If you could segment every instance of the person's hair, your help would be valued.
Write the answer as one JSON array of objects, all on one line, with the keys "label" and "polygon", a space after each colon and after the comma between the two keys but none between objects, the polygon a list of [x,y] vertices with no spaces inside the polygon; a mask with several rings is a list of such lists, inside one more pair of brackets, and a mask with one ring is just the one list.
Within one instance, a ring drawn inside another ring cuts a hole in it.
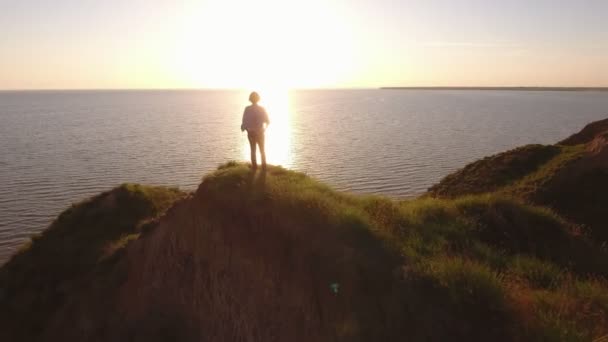
[{"label": "person's hair", "polygon": [[260,96],[257,92],[253,91],[249,96],[249,101],[255,104],[256,103],[260,101]]}]

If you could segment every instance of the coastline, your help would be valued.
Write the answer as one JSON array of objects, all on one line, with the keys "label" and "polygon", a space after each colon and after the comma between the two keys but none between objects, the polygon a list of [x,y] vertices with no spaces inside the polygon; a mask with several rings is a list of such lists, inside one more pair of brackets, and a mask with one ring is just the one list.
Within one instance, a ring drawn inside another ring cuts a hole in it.
[{"label": "coastline", "polygon": [[379,90],[465,90],[488,91],[598,91],[603,92],[608,91],[608,87],[539,87],[521,86],[511,87],[507,86],[503,87],[479,87],[471,86],[473,87],[459,86],[444,86],[446,87],[438,86],[421,86],[403,87],[397,86],[395,87],[380,87]]}]

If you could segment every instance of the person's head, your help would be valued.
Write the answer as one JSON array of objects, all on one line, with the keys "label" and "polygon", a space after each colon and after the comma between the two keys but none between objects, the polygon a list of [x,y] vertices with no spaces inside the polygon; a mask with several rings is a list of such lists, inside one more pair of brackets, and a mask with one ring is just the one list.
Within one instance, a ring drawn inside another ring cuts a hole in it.
[{"label": "person's head", "polygon": [[260,95],[256,92],[255,91],[251,93],[249,97],[249,101],[254,104],[257,104],[260,100]]}]

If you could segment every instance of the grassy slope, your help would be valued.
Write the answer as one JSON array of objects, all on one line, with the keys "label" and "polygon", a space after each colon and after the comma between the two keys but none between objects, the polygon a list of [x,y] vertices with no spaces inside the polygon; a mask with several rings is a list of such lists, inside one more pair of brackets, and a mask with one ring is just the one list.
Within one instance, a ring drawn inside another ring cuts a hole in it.
[{"label": "grassy slope", "polygon": [[508,193],[527,197],[531,196],[538,190],[560,170],[570,162],[580,157],[584,151],[583,146],[527,145],[476,161],[467,165],[462,169],[447,176],[437,184],[428,189],[431,196],[451,198],[472,194],[493,192],[507,188]]},{"label": "grassy slope", "polygon": [[608,118],[588,124],[581,131],[562,141],[557,145],[548,146],[538,145],[528,145],[478,160],[451,174],[429,189],[429,196],[444,198],[453,198],[470,194],[495,192],[518,198],[530,203],[551,208],[562,216],[576,223],[597,243],[608,245],[608,229],[605,212],[608,205]]},{"label": "grassy slope", "polygon": [[574,146],[545,146],[555,148],[560,152],[554,156],[536,169],[528,173],[508,184],[501,190],[505,192],[522,198],[528,200],[537,201],[547,187],[549,182],[562,170],[563,170],[572,163],[583,157],[585,150],[584,145],[578,145]]},{"label": "grassy slope", "polygon": [[[608,204],[608,172],[605,168],[593,166],[594,157],[588,153],[585,145],[557,145],[551,146],[529,145],[477,161],[448,176],[429,189],[429,196],[444,198],[452,198],[477,193],[497,193],[518,198],[526,202],[551,208],[564,217],[582,226],[589,236],[599,243],[608,243],[608,230],[606,224],[605,208]],[[522,169],[522,164],[527,166]]]},{"label": "grassy slope", "polygon": [[[389,323],[379,321],[377,316],[355,321],[353,330],[372,336],[384,325],[396,327],[381,337],[393,340],[406,335],[412,340],[512,340],[517,339],[584,340],[607,332],[608,297],[603,294],[607,287],[603,279],[608,273],[608,255],[570,231],[569,225],[547,210],[525,205],[515,200],[498,195],[468,196],[454,200],[426,199],[398,202],[381,197],[363,197],[338,193],[302,174],[274,167],[265,175],[252,176],[245,165],[228,164],[205,179],[199,192],[210,198],[219,216],[226,216],[236,212],[245,217],[255,217],[255,224],[280,235],[290,221],[306,225],[306,232],[321,226],[325,231],[318,236],[305,234],[297,237],[305,247],[312,241],[327,240],[328,256],[326,273],[338,273],[347,266],[332,263],[341,256],[339,245],[356,231],[362,232],[356,248],[366,252],[349,257],[341,263],[362,265],[356,268],[369,274],[383,260],[387,265],[395,262],[386,255],[401,254],[401,262],[393,265],[401,270],[391,279],[393,292],[378,302],[393,303],[379,311],[393,313]],[[369,302],[362,301],[359,305],[348,309],[363,312],[376,312]],[[387,281],[386,274],[378,277],[374,287],[382,289]],[[377,238],[392,252],[385,255],[378,250]],[[354,292],[345,302],[357,302],[361,293]],[[339,241],[330,238],[335,230],[343,232]],[[349,277],[340,281],[348,288]],[[340,327],[345,324],[337,320],[333,325]],[[368,274],[356,278],[370,280]]]},{"label": "grassy slope", "polygon": [[[511,341],[516,340],[583,341],[608,333],[608,286],[605,280],[608,270],[608,255],[573,232],[570,226],[548,210],[523,204],[509,197],[498,194],[473,195],[452,199],[427,198],[398,202],[381,197],[354,196],[336,192],[303,174],[273,167],[265,173],[252,174],[245,165],[229,163],[206,177],[194,197],[176,207],[157,225],[151,224],[149,238],[133,237],[127,249],[144,258],[131,260],[132,272],[140,272],[121,285],[134,298],[141,292],[142,304],[135,300],[130,304],[153,316],[154,309],[144,307],[151,300],[166,300],[171,303],[185,294],[194,297],[179,305],[202,312],[203,321],[188,328],[217,333],[216,340],[238,337],[255,339],[272,330],[274,338],[287,340],[288,332],[304,327],[300,340],[312,335],[327,340],[392,340],[405,339],[414,341],[475,340]],[[24,270],[51,262],[56,256],[53,252],[41,251],[35,260],[33,251],[37,243],[55,248],[75,239],[66,235],[50,238],[53,227],[27,251],[2,269],[1,287],[6,290],[7,278],[13,284],[40,284],[36,275]],[[163,319],[137,321],[134,334],[144,330],[157,341],[163,336],[186,340],[197,333],[184,334],[183,323],[170,325]],[[22,317],[52,302],[13,300],[31,294],[30,290],[39,288],[27,287],[6,297]],[[162,279],[160,287],[182,286],[180,291],[156,291],[157,287],[146,287],[155,274],[178,274],[188,280]],[[143,216],[135,218],[110,240],[133,233],[133,224],[144,220]],[[338,295],[332,295],[327,285],[334,280],[342,286]],[[207,288],[187,285],[208,275]],[[54,288],[69,272],[44,282]],[[75,259],[61,257],[53,265],[71,265]],[[84,213],[97,211],[85,204],[73,209]],[[297,299],[300,294],[316,303],[308,312],[307,302]],[[242,317],[248,317],[249,327],[235,326]],[[98,219],[110,220],[113,212],[99,213]],[[300,316],[292,310],[278,312],[286,307],[301,309]],[[206,228],[194,232],[186,229],[194,221],[194,228]],[[97,296],[103,302],[103,289],[98,289]],[[184,257],[193,254],[182,262],[170,256]],[[198,275],[203,264],[207,275]],[[180,195],[167,196],[167,203]],[[217,298],[206,298],[214,290]],[[144,266],[153,257],[156,262]],[[204,326],[210,320],[216,325]],[[226,301],[226,293],[234,302]]]},{"label": "grassy slope", "polygon": [[559,142],[560,145],[567,145],[572,146],[589,143],[599,135],[603,133],[608,132],[608,118],[603,120],[596,121],[587,125],[579,132]]},{"label": "grassy slope", "polygon": [[[49,228],[41,234],[35,236],[0,269],[0,339],[5,341],[14,340],[31,340],[40,334],[57,309],[76,291],[88,283],[98,281],[112,266],[119,257],[125,245],[131,240],[137,239],[146,223],[159,215],[185,194],[175,189],[125,184],[114,189],[72,206],[59,215]],[[16,336],[9,335],[2,339],[2,333],[10,332]]]},{"label": "grassy slope", "polygon": [[469,164],[462,169],[454,173],[447,176],[439,183],[430,188],[429,192],[436,196],[452,198],[469,194],[491,192],[511,183],[536,170],[543,164],[560,152],[559,148],[553,146],[535,145],[528,145],[519,148],[482,159],[473,163]]}]

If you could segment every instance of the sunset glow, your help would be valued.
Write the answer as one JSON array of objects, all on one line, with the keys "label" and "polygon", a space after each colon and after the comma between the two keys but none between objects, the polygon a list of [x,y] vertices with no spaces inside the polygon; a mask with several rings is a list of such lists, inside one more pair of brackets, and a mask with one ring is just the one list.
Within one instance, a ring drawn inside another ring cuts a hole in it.
[{"label": "sunset glow", "polygon": [[332,88],[402,86],[608,86],[608,25],[604,15],[608,12],[608,2],[602,0],[553,2],[516,0],[505,2],[472,1],[314,0],[188,0],[74,1],[73,0],[0,2],[0,89],[201,88]]},{"label": "sunset glow", "polygon": [[313,87],[326,86],[352,71],[353,43],[348,22],[333,9],[330,2],[309,1],[298,4],[277,0],[245,1],[217,0],[208,2],[193,10],[181,28],[183,33],[175,46],[172,61],[176,71],[185,83],[198,87],[210,86],[224,88],[236,87],[247,88],[285,89],[291,87]]}]

